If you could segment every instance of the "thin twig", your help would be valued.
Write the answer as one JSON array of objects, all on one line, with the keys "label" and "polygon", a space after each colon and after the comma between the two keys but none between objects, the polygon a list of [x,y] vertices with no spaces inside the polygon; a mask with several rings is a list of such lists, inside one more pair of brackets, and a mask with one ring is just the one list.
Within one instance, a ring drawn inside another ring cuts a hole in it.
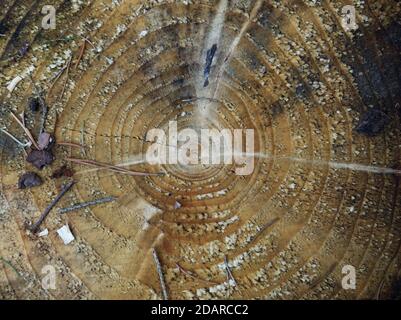
[{"label": "thin twig", "polygon": [[52,209],[59,201],[64,195],[65,193],[71,189],[71,187],[76,183],[73,181],[65,185],[60,192],[49,205],[44,211],[36,223],[31,226],[27,227],[31,232],[35,233],[39,230],[38,229],[40,226]]},{"label": "thin twig", "polygon": [[207,97],[188,97],[190,98],[185,98],[181,99],[181,102],[193,102],[199,100],[207,100],[213,102],[219,102],[219,100],[213,98]]},{"label": "thin twig", "polygon": [[124,168],[112,165],[99,162],[93,160],[89,160],[72,158],[68,158],[65,160],[80,164],[84,165],[88,165],[104,169],[108,169],[119,172],[123,172],[130,171]]},{"label": "thin twig", "polygon": [[80,164],[85,165],[93,166],[99,168],[109,170],[116,172],[133,176],[157,176],[162,175],[159,173],[148,173],[133,171],[126,169],[125,168],[113,165],[99,162],[92,160],[88,160],[72,158],[66,158],[66,160],[72,162]]},{"label": "thin twig", "polygon": [[[381,298],[382,292],[384,285],[385,281],[388,280],[386,276],[387,270],[391,267],[393,263],[397,258],[398,254],[398,250],[397,250],[391,259],[390,264],[388,264],[385,274],[379,286],[378,291],[376,296],[376,300],[380,300]],[[399,179],[397,179],[397,185],[395,189],[398,190],[399,183]],[[395,195],[395,199],[399,193],[396,191]],[[397,167],[399,166],[398,164]]]},{"label": "thin twig", "polygon": [[[85,121],[83,121],[80,133],[80,141],[81,145],[83,145],[84,147],[85,143],[84,131],[85,129]],[[81,150],[81,154],[86,157],[87,157],[86,151],[83,147]]]},{"label": "thin twig", "polygon": [[63,66],[63,68],[57,73],[55,77],[53,77],[51,87],[50,85],[49,91],[49,93],[57,82],[58,80],[66,69],[67,69],[68,65],[68,61],[67,64]]},{"label": "thin twig", "polygon": [[81,203],[79,203],[69,207],[59,209],[59,213],[62,214],[77,210],[90,206],[101,204],[114,201],[118,198],[112,196],[111,197],[107,197],[89,201]]},{"label": "thin twig", "polygon": [[9,266],[19,277],[23,278],[23,277],[19,271],[15,268],[11,262],[7,260],[0,256],[0,260],[4,262],[3,263]]},{"label": "thin twig", "polygon": [[333,272],[336,267],[338,263],[339,262],[333,262],[330,266],[329,268],[323,275],[319,277],[314,281],[310,284],[309,289],[310,290],[314,289],[316,287],[323,281]]},{"label": "thin twig", "polygon": [[61,100],[64,94],[68,80],[69,76],[69,72],[72,60],[72,55],[70,55],[67,65],[66,70],[66,77],[61,94],[60,93],[59,99]]},{"label": "thin twig", "polygon": [[224,256],[224,262],[226,270],[227,275],[227,279],[229,282],[230,284],[230,280],[233,281],[235,287],[236,285],[237,287],[237,283],[234,277],[228,264],[227,256]]},{"label": "thin twig", "polygon": [[86,37],[79,34],[77,34],[78,36],[82,38],[82,39],[88,43],[95,49],[96,49],[95,45]]},{"label": "thin twig", "polygon": [[12,116],[21,127],[24,131],[30,141],[31,141],[35,148],[39,150],[39,147],[32,135],[28,128],[26,128],[18,117],[11,111],[10,111]]},{"label": "thin twig", "polygon": [[1,131],[8,136],[21,147],[23,148],[28,147],[31,145],[31,142],[24,143],[22,142],[10,133],[4,129],[2,128],[0,128]]},{"label": "thin twig", "polygon": [[74,69],[78,69],[77,68],[79,64],[82,59],[83,55],[85,51],[86,45],[86,40],[83,40],[83,42],[81,46],[81,48],[77,61],[76,61]]},{"label": "thin twig", "polygon": [[156,265],[156,268],[158,273],[164,300],[168,300],[168,293],[167,288],[165,282],[164,276],[163,274],[161,265],[156,251],[153,247],[152,249],[152,253],[154,261]]},{"label": "thin twig", "polygon": [[201,278],[197,275],[187,270],[182,267],[177,263],[176,262],[176,267],[183,273],[188,276],[193,278],[197,280],[199,280],[205,283],[216,285],[220,284],[218,283],[210,280],[206,280]]},{"label": "thin twig", "polygon": [[186,275],[187,275],[193,278],[196,278],[196,276],[191,272],[187,270],[182,267],[177,263],[176,262],[176,267],[183,273]]},{"label": "thin twig", "polygon": [[69,142],[57,142],[57,145],[68,146],[78,148],[84,148],[86,147],[80,144]]},{"label": "thin twig", "polygon": [[381,296],[381,293],[384,285],[385,279],[384,277],[380,283],[376,297],[376,300],[380,300]]},{"label": "thin twig", "polygon": [[281,219],[277,217],[268,222],[264,225],[262,227],[254,236],[250,241],[250,243],[257,239],[265,230],[277,222],[277,221]]},{"label": "thin twig", "polygon": [[22,113],[20,115],[21,121],[22,119],[22,123],[25,127],[26,126],[25,117],[25,113],[23,110]]}]

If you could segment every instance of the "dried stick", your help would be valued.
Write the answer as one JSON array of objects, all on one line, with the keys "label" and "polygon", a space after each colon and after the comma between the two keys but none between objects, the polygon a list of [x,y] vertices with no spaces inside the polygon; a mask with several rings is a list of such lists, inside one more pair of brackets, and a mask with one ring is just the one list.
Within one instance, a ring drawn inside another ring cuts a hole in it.
[{"label": "dried stick", "polygon": [[31,142],[25,143],[22,142],[10,133],[4,129],[2,128],[0,128],[0,132],[1,131],[8,136],[21,147],[25,148],[26,147],[30,146],[31,144]]},{"label": "dried stick", "polygon": [[235,279],[232,274],[232,273],[228,264],[227,256],[224,256],[224,262],[226,270],[227,276],[227,280],[232,280],[234,284],[234,286],[237,286],[237,283]]},{"label": "dried stick", "polygon": [[86,40],[83,40],[83,42],[81,46],[81,48],[77,61],[76,61],[74,69],[78,69],[77,68],[83,56],[86,46]]},{"label": "dried stick", "polygon": [[[85,121],[83,121],[80,133],[80,144],[84,146],[85,144],[85,138],[84,133],[85,125]],[[86,151],[83,147],[81,150],[81,155],[85,156],[85,157],[87,156]]]},{"label": "dried stick", "polygon": [[21,121],[22,119],[22,123],[25,127],[26,126],[25,117],[25,113],[23,110],[22,113],[20,115]]},{"label": "dried stick", "polygon": [[78,36],[82,38],[82,39],[88,43],[95,49],[97,48],[95,46],[87,37],[77,34]]},{"label": "dried stick", "polygon": [[127,172],[131,172],[131,171],[122,167],[117,166],[99,162],[93,160],[77,159],[71,158],[73,159],[67,158],[67,160],[69,160],[73,162],[78,162],[78,163],[90,165],[105,168],[107,168],[119,171]]},{"label": "dried stick", "polygon": [[84,165],[88,165],[96,167],[102,169],[108,169],[112,171],[125,173],[127,172],[132,173],[131,171],[121,167],[116,166],[98,162],[93,160],[89,160],[70,158],[68,158],[65,160],[80,164]]},{"label": "dried stick", "polygon": [[216,285],[220,284],[218,283],[213,281],[207,280],[201,278],[197,275],[191,272],[186,270],[177,263],[176,262],[176,267],[184,274],[189,276],[197,280],[199,280],[205,283]]},{"label": "dried stick", "polygon": [[376,297],[376,300],[380,300],[383,287],[384,286],[385,278],[380,282],[380,283]]},{"label": "dried stick", "polygon": [[58,80],[67,68],[68,67],[68,63],[65,65],[64,65],[62,69],[57,73],[55,77],[53,77],[52,83],[49,89],[49,93],[51,91]]},{"label": "dried stick", "polygon": [[69,142],[57,142],[57,145],[68,146],[78,148],[86,148],[83,145],[75,143]]},{"label": "dried stick", "polygon": [[[379,286],[378,291],[376,296],[376,300],[380,300],[381,298],[382,292],[384,285],[385,281],[388,280],[386,276],[387,271],[391,266],[396,259],[398,255],[398,249],[392,257],[391,261],[386,270],[386,272]],[[398,190],[399,182],[399,177],[397,177],[397,185],[395,189],[396,190]],[[399,192],[396,192],[396,196],[398,193]],[[397,166],[399,166],[398,164]]]},{"label": "dried stick", "polygon": [[116,172],[133,176],[157,176],[161,174],[159,173],[148,173],[132,171],[121,167],[104,163],[99,162],[92,160],[88,160],[72,158],[66,158],[67,161],[69,161],[80,164],[85,165],[93,166],[98,168],[110,170]]},{"label": "dried stick", "polygon": [[339,262],[335,262],[331,264],[329,268],[323,275],[319,277],[314,281],[310,284],[309,289],[310,290],[311,290],[318,286],[320,282],[324,281],[334,270],[336,267],[338,263]]},{"label": "dried stick", "polygon": [[68,207],[59,209],[59,213],[62,214],[77,210],[90,206],[94,205],[101,204],[114,201],[116,200],[116,197],[114,197],[110,196],[112,197],[107,197],[94,200],[81,203]]},{"label": "dried stick", "polygon": [[11,262],[7,260],[0,256],[0,261],[3,261],[3,263],[9,266],[19,277],[23,278],[23,277],[19,271],[15,268]]},{"label": "dried stick", "polygon": [[52,209],[59,201],[64,195],[65,193],[71,189],[71,187],[76,183],[73,181],[65,185],[60,192],[49,205],[44,211],[36,223],[31,226],[27,227],[31,232],[35,233],[39,230],[38,229],[42,223],[46,218]]},{"label": "dried stick", "polygon": [[262,227],[254,236],[250,241],[250,243],[257,239],[265,230],[277,222],[277,221],[281,219],[277,217],[268,222],[264,225]]},{"label": "dried stick", "polygon": [[66,77],[61,94],[60,93],[59,99],[62,99],[63,96],[65,91],[68,80],[70,67],[71,65],[72,59],[72,55],[70,55],[66,68]]},{"label": "dried stick", "polygon": [[181,99],[181,102],[193,102],[199,100],[207,100],[213,102],[219,102],[219,100],[213,98],[205,97],[189,97],[191,98],[187,98]]},{"label": "dried stick", "polygon": [[11,111],[10,111],[12,116],[21,127],[24,131],[28,138],[32,143],[35,147],[35,148],[39,150],[39,147],[36,142],[28,128],[26,128],[18,117]]},{"label": "dried stick", "polygon": [[155,249],[153,248],[152,247],[152,252],[155,264],[156,264],[157,271],[158,273],[161,286],[164,299],[164,300],[168,300],[168,294],[162,269],[157,253]]}]

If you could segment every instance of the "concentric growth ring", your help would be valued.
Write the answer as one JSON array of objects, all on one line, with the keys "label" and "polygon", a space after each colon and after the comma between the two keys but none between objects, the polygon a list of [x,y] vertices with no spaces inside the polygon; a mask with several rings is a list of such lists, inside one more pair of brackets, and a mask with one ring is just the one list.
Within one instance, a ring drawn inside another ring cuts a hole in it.
[{"label": "concentric growth ring", "polygon": [[[44,90],[49,110],[44,129],[55,132],[56,140],[86,145],[85,149],[57,145],[54,165],[39,172],[46,182],[41,187],[17,192],[13,186],[22,172],[34,170],[20,152],[15,158],[4,146],[1,159],[0,234],[0,254],[24,276],[20,279],[10,267],[0,268],[0,298],[156,298],[162,295],[152,253],[154,247],[160,259],[171,299],[243,298],[247,299],[392,298],[400,278],[401,206],[399,194],[401,82],[399,78],[400,5],[395,1],[363,1],[355,7],[358,30],[346,30],[341,22],[342,1],[191,1],[116,1],[96,0],[80,2],[55,0],[57,26],[55,30],[38,29],[42,16],[32,1],[7,0],[0,14],[1,88],[28,69],[33,81],[27,75],[11,93],[3,89],[1,103],[17,114],[23,111],[30,96],[36,92],[33,83]],[[250,175],[236,175],[237,163],[215,165],[174,163],[150,164],[145,157],[152,144],[147,135],[151,129],[162,129],[167,133],[172,122],[181,129],[254,130],[253,169]],[[25,223],[36,219],[60,188],[63,180],[48,179],[54,169],[66,163],[66,158],[89,159],[153,174],[145,177],[125,175],[72,163],[77,183],[58,205],[65,206],[106,196],[115,196],[116,201],[61,215],[53,211],[42,226],[50,231],[47,237],[26,233]],[[372,107],[387,116],[389,122],[379,134],[371,136],[354,130]],[[44,265],[53,265],[62,276],[55,291],[41,290],[40,273]],[[343,266],[353,266],[357,273],[357,286],[351,291],[342,287]],[[75,242],[65,246],[54,231],[67,223],[75,236]],[[23,134],[3,111],[0,124],[18,136]],[[40,117],[27,113],[27,125],[36,133]],[[27,280],[37,291],[28,292],[23,289]],[[29,50],[21,55],[21,47],[25,43]]]}]

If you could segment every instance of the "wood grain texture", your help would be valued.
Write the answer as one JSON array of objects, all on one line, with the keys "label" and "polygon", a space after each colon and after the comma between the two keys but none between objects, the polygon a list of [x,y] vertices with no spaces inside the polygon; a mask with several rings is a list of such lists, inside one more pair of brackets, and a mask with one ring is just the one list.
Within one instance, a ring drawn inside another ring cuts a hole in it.
[{"label": "wood grain texture", "polygon": [[[17,114],[27,109],[27,126],[36,138],[41,126],[40,114],[29,113],[28,100],[37,91],[27,76],[12,93],[7,92],[7,83],[33,66],[32,79],[43,90],[48,109],[45,131],[54,132],[57,141],[85,144],[85,151],[65,145],[55,147],[56,162],[39,172],[44,181],[42,186],[27,190],[15,190],[18,177],[26,171],[35,171],[26,161],[23,153],[0,147],[0,299],[162,299],[162,292],[151,249],[156,248],[170,299],[379,299],[399,298],[401,243],[401,203],[399,177],[395,175],[334,168],[327,161],[390,168],[400,168],[401,64],[401,9],[399,1],[355,1],[358,31],[345,31],[341,25],[341,8],[352,1],[272,0],[233,0],[222,6],[223,1],[121,0],[52,1],[57,11],[56,30],[42,30],[40,9],[48,1],[3,0],[0,10],[0,125],[19,138],[24,138],[22,129],[12,120],[9,110]],[[209,125],[219,128],[254,128],[257,134],[256,152],[266,156],[256,157],[254,174],[241,177],[233,173],[234,166],[195,166],[190,169],[177,165],[150,166],[137,160],[150,146],[144,139],[149,128],[165,128],[170,120],[177,120],[180,129],[196,123],[197,108],[206,104],[215,121]],[[72,165],[77,184],[60,201],[59,208],[108,196],[118,197],[117,201],[90,207],[63,215],[51,212],[42,227],[50,231],[46,238],[26,232],[25,223],[35,221],[59,191],[64,181],[50,179],[52,172],[64,164]],[[363,114],[371,107],[380,109],[391,119],[381,134],[370,138],[354,131]],[[123,168],[143,172],[167,172],[162,176],[134,177],[67,162],[65,158],[84,158],[111,164],[132,163]],[[341,286],[343,265],[354,265],[357,272],[356,290],[344,290]],[[217,39],[217,49],[209,70],[207,88],[201,88],[208,42]],[[42,268],[47,265],[55,266],[57,278],[56,290],[42,289]],[[76,240],[66,247],[55,231],[67,222]],[[225,257],[237,286],[228,281]],[[21,50],[27,42],[30,48],[21,56]],[[72,54],[71,68],[66,68]],[[88,39],[83,48],[83,37]]]}]

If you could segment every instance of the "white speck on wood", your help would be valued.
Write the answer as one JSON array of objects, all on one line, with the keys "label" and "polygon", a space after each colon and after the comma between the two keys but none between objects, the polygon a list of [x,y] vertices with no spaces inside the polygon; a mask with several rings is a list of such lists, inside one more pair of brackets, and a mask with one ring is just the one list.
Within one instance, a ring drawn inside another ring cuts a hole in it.
[{"label": "white speck on wood", "polygon": [[41,237],[44,237],[48,235],[49,233],[47,228],[45,229],[37,234],[39,235],[37,236]]},{"label": "white speck on wood", "polygon": [[139,37],[141,38],[145,37],[148,33],[148,31],[146,30],[144,30],[140,32]]}]

